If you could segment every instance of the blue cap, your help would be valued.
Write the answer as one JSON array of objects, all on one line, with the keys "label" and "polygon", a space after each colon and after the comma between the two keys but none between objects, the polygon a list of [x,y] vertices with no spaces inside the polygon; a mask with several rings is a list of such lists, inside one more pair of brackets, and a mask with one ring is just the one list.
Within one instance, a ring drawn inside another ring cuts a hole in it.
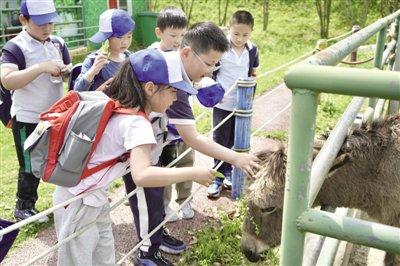
[{"label": "blue cap", "polygon": [[53,0],[23,0],[20,6],[20,10],[21,14],[29,16],[32,21],[37,25],[43,25],[49,23],[56,23],[62,21],[59,15],[57,14]]},{"label": "blue cap", "polygon": [[220,102],[223,98],[225,92],[221,85],[212,79],[208,77],[204,77],[200,82],[200,85],[198,89],[198,93],[196,96],[199,101],[203,106],[208,107],[213,107]]},{"label": "blue cap", "polygon": [[99,43],[103,42],[111,37],[120,37],[131,31],[133,31],[135,27],[135,23],[131,17],[126,11],[118,9],[109,9],[102,13],[99,18],[99,31],[90,38],[90,42],[91,41],[95,43]]},{"label": "blue cap", "polygon": [[197,90],[193,88],[189,82],[184,80],[181,68],[181,60],[179,54],[174,51],[164,52],[154,49],[144,49],[146,50],[141,50],[130,55],[130,60],[131,66],[139,82],[152,82],[155,84],[167,85],[186,92],[190,94],[197,94]]}]

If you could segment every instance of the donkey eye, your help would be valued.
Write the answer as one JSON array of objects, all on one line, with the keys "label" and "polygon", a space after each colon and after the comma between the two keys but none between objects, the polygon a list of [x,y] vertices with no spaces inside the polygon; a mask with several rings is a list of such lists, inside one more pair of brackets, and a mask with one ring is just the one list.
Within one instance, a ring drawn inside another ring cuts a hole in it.
[{"label": "donkey eye", "polygon": [[262,209],[261,210],[262,213],[267,214],[273,213],[276,209],[276,207],[270,207]]}]

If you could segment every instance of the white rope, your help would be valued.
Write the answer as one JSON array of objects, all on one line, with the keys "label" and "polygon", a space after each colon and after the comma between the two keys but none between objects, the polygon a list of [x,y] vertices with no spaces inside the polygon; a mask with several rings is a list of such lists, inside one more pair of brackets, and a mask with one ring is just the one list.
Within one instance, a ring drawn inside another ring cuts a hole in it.
[{"label": "white rope", "polygon": [[258,79],[260,78],[274,73],[281,69],[290,65],[300,60],[313,54],[316,50],[315,49],[295,59],[291,60],[291,61],[276,68],[272,70],[266,72],[260,75],[258,75],[254,78],[256,79]]},{"label": "white rope", "polygon": [[42,218],[58,209],[70,204],[73,202],[86,196],[93,192],[95,190],[87,192],[86,192],[72,198],[54,206],[53,207],[48,209],[28,218],[14,224],[4,229],[0,230],[0,236],[4,235],[14,230],[21,228],[21,227],[34,222]]},{"label": "white rope", "polygon": [[[96,223],[98,219],[97,219],[92,222],[88,224],[81,228],[77,231],[60,241],[56,244],[39,255],[35,257],[26,263],[24,266],[31,265],[46,256],[51,253],[62,245],[70,241],[74,238],[78,236],[88,229]],[[111,206],[108,212],[110,212],[120,205],[128,198],[138,192],[138,188],[137,188],[130,193],[126,195]]]},{"label": "white rope", "polygon": [[291,106],[291,103],[290,103],[285,107],[278,113],[271,118],[263,124],[263,125],[253,132],[252,136],[256,134],[263,128],[271,122],[276,118],[279,116]]},{"label": "white rope", "polygon": [[339,36],[328,39],[327,38],[327,42],[336,41],[334,40],[340,39],[347,36],[352,34],[354,32],[350,31],[348,32],[343,34]]},{"label": "white rope", "polygon": [[269,91],[263,95],[256,99],[256,101],[254,103],[256,104],[261,101],[268,96],[282,87],[285,87],[285,85],[286,84],[282,83],[280,85],[273,89]]}]

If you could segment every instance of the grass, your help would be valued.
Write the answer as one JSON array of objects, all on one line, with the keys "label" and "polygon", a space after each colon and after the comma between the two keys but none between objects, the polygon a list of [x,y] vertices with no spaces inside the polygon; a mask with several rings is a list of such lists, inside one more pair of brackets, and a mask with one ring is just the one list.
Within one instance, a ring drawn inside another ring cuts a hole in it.
[{"label": "grass", "polygon": [[[251,39],[257,44],[260,50],[260,59],[261,65],[258,71],[259,74],[269,71],[314,49],[319,36],[319,20],[312,1],[270,1],[270,18],[267,32],[262,31],[262,10],[256,1],[235,1],[229,6],[228,14],[232,14],[235,10],[242,9],[251,10],[255,19],[255,28]],[[242,214],[234,218],[221,214],[216,226],[212,226],[202,229],[197,237],[198,242],[195,248],[185,255],[186,262],[195,262],[199,265],[209,265],[215,262],[225,265],[242,265],[247,263],[239,251],[240,241],[240,226],[243,218]],[[17,180],[18,165],[11,131],[0,126],[0,217],[12,220]],[[317,126],[317,134],[326,131],[333,127],[350,101],[351,97],[322,94],[320,98],[320,103],[318,107]],[[196,1],[192,16],[192,21],[209,20],[217,22],[217,12],[209,12],[211,0]],[[274,74],[257,79],[257,96],[281,83],[286,69],[282,69]],[[39,199],[36,206],[40,211],[52,206],[52,193],[54,186],[42,182],[39,187]],[[14,246],[18,246],[29,238],[34,238],[41,229],[52,225],[52,220],[44,225],[33,224],[23,228]],[[340,22],[340,17],[333,13],[331,19],[330,35],[334,37],[342,34],[350,30]],[[198,131],[204,133],[211,130],[210,113],[207,109],[207,115],[197,122]],[[282,140],[287,140],[287,133],[282,131],[260,132],[261,136]],[[277,255],[272,252],[267,255],[268,265],[277,265]],[[158,9],[168,5],[179,6],[178,0],[174,1],[160,1],[158,3]],[[195,103],[194,112],[197,116],[205,110]],[[80,55],[73,58],[73,63],[82,62],[86,55]],[[119,180],[113,187],[119,187],[123,182]],[[360,55],[360,59],[366,58],[370,55]],[[370,63],[362,67],[371,67],[373,63]],[[373,39],[368,43],[375,43]]]},{"label": "grass", "polygon": [[249,263],[242,253],[237,251],[241,244],[241,228],[247,209],[245,200],[242,200],[236,203],[237,207],[235,213],[229,215],[222,211],[218,213],[218,218],[216,222],[208,224],[196,233],[197,243],[188,250],[184,255],[179,265],[197,265],[201,266],[214,265],[230,265],[234,266],[239,265],[279,265],[279,259],[277,255],[277,249],[269,250],[263,254],[264,260],[258,263]]}]

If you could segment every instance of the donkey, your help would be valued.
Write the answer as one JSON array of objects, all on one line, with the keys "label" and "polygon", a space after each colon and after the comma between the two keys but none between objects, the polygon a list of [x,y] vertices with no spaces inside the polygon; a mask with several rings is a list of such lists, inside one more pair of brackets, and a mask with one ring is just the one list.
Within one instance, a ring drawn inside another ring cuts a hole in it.
[{"label": "donkey", "polygon": [[[357,208],[365,212],[375,221],[400,228],[400,116],[396,115],[370,124],[364,124],[347,136],[314,203],[314,206],[329,205],[335,207]],[[279,245],[281,240],[281,231],[286,165],[287,156],[283,144],[275,151],[264,151],[257,154],[263,165],[256,175],[256,181],[250,186],[248,196],[248,214],[245,219],[242,231],[242,251],[250,261],[257,262],[260,258],[260,253],[268,249]],[[387,254],[385,260],[386,265],[400,265],[400,256],[392,256]],[[319,140],[314,143],[314,159],[328,136],[324,136]]]}]

